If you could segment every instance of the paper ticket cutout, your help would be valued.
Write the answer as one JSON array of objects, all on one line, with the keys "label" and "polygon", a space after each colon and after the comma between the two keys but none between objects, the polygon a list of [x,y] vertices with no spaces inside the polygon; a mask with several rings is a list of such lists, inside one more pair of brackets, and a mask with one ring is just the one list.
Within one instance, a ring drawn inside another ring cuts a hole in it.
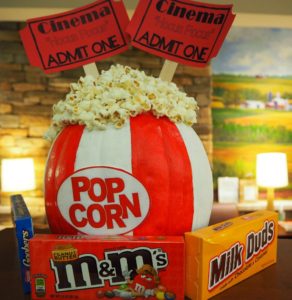
[{"label": "paper ticket cutout", "polygon": [[203,67],[207,64],[209,60],[217,55],[232,24],[235,16],[232,12],[233,5],[226,5],[208,4],[186,0],[173,1],[167,0],[140,0],[133,17],[128,26],[127,31],[131,36],[133,46],[157,56],[183,64],[198,67]]},{"label": "paper ticket cutout", "polygon": [[70,69],[113,56],[127,50],[129,40],[125,31],[128,24],[129,20],[123,1],[104,0],[100,0],[91,4],[74,9],[66,12],[27,20],[27,26],[19,32],[31,65],[39,67],[43,69],[45,73],[50,73]]}]

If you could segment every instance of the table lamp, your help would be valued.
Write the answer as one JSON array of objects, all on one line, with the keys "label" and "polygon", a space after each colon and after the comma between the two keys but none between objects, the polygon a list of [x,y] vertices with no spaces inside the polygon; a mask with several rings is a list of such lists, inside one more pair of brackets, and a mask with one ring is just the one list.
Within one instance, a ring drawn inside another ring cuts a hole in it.
[{"label": "table lamp", "polygon": [[258,186],[267,188],[267,210],[274,210],[274,203],[273,205],[274,197],[274,189],[277,188],[283,187],[288,185],[288,178],[287,159],[285,153],[270,152],[272,153],[263,153],[257,154],[256,161],[256,180]]},{"label": "table lamp", "polygon": [[36,188],[34,166],[34,162],[32,158],[19,158],[15,159],[2,159],[1,176],[1,190],[4,192],[16,192],[32,190]]}]

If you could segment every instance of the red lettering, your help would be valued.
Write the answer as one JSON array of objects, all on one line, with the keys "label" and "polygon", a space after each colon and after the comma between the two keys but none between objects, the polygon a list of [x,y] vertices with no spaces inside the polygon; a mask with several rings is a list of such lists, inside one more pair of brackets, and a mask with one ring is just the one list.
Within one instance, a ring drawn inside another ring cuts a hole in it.
[{"label": "red lettering", "polygon": [[90,187],[90,182],[88,178],[83,176],[81,177],[72,177],[71,180],[73,193],[74,201],[80,201],[80,193],[83,192],[88,191],[88,190]]},{"label": "red lettering", "polygon": [[128,211],[131,211],[132,215],[136,217],[140,217],[142,216],[140,206],[139,196],[138,193],[133,193],[132,195],[133,199],[133,203],[130,201],[126,195],[119,195],[120,202],[123,212],[122,218],[125,219],[126,219],[130,216],[128,216]]},{"label": "red lettering", "polygon": [[116,204],[112,204],[110,205],[105,205],[104,207],[106,212],[107,218],[107,227],[108,229],[112,229],[114,227],[113,222],[114,220],[120,228],[126,227],[126,226],[122,219],[122,214],[123,212],[121,206]]},{"label": "red lettering", "polygon": [[[94,204],[89,206],[87,213],[88,220],[90,225],[95,228],[99,228],[104,226],[106,222],[106,214],[103,207],[101,205],[97,204]],[[94,213],[98,213],[99,217],[99,221],[96,221],[94,217]]]},{"label": "red lettering", "polygon": [[119,193],[123,191],[125,187],[124,181],[120,178],[106,178],[105,181],[107,188],[107,199],[108,203],[112,203],[115,201],[114,198],[114,194]]},{"label": "red lettering", "polygon": [[125,220],[131,217],[138,218],[142,216],[139,194],[136,192],[129,195],[121,193],[125,188],[125,184],[122,178],[107,178],[105,179],[98,177],[90,179],[90,178],[83,176],[76,176],[71,178],[72,190],[73,190],[74,202],[81,201],[81,193],[88,193],[88,197],[83,199],[92,200],[91,204],[73,203],[69,209],[69,216],[73,225],[79,228],[90,226],[97,229],[102,228],[114,229],[115,227],[126,228]]},{"label": "red lettering", "polygon": [[[106,197],[107,193],[107,189],[105,184],[103,180],[104,179],[98,178],[93,178],[90,182],[90,188],[88,193],[91,199],[92,200],[96,202],[100,202],[104,200]],[[98,195],[96,195],[95,190],[95,185],[99,185],[100,190],[100,194]]]},{"label": "red lettering", "polygon": [[85,218],[80,219],[82,220],[78,220],[76,216],[77,211],[84,212],[86,210],[84,206],[83,205],[78,203],[77,205],[76,203],[72,205],[69,210],[69,215],[72,222],[76,227],[85,227],[87,224],[87,219]]}]

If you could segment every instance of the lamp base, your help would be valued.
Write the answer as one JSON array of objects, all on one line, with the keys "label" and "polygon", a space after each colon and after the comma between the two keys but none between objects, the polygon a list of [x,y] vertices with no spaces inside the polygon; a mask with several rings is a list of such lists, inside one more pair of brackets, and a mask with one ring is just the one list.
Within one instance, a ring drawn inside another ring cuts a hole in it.
[{"label": "lamp base", "polygon": [[274,188],[267,188],[267,210],[272,211],[274,211]]}]

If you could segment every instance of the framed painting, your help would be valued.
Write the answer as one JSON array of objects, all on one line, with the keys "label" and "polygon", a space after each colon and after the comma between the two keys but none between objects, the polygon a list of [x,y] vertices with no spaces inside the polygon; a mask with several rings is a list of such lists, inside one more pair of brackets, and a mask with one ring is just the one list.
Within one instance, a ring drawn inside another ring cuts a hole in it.
[{"label": "framed painting", "polygon": [[283,152],[287,154],[289,174],[289,186],[277,191],[276,198],[292,198],[292,46],[292,29],[254,28],[247,28],[233,27],[229,33],[218,57],[213,60],[213,99],[212,103],[213,125],[213,138],[214,146],[213,163],[214,183],[218,177],[227,176],[235,176],[241,179],[248,178],[255,178],[256,154],[266,152]]}]

